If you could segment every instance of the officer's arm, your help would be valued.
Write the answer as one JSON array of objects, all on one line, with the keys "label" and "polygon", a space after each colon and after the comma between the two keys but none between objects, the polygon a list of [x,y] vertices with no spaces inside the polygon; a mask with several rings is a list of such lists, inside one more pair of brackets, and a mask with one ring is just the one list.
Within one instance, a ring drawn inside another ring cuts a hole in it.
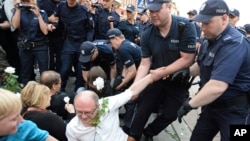
[{"label": "officer's arm", "polygon": [[191,66],[189,67],[190,75],[191,76],[196,76],[200,75],[200,68],[197,62],[195,63]]},{"label": "officer's arm", "polygon": [[12,18],[11,23],[14,28],[19,28],[20,26],[20,20],[21,10],[18,8],[16,8],[16,10]]},{"label": "officer's arm", "polygon": [[48,17],[49,22],[54,23],[58,23],[59,19],[60,18],[56,17],[53,13],[50,17]]},{"label": "officer's arm", "polygon": [[87,79],[89,71],[82,71],[82,76],[85,82],[87,82]]},{"label": "officer's arm", "polygon": [[194,108],[206,105],[212,102],[222,95],[226,90],[228,87],[228,83],[222,81],[210,79],[202,88],[189,102],[190,106]]},{"label": "officer's arm", "polygon": [[135,64],[131,65],[130,67],[126,68],[126,66],[123,67],[123,71],[122,73],[124,78],[121,84],[120,84],[115,88],[118,90],[124,87],[134,78],[135,78],[136,74],[136,68]]},{"label": "officer's arm", "polygon": [[180,51],[181,57],[169,65],[164,67],[159,68],[154,70],[150,70],[150,72],[153,76],[154,77],[154,81],[156,81],[160,79],[162,79],[182,69],[189,67],[191,64],[192,66],[193,60],[194,62],[195,54],[193,53],[186,53],[181,51],[181,53]]},{"label": "officer's arm", "polygon": [[111,81],[113,79],[114,80],[116,76],[117,71],[116,64],[115,64],[111,66],[110,67],[110,75]]},{"label": "officer's arm", "polygon": [[149,57],[145,58],[142,58],[141,60],[140,67],[139,65],[135,80],[136,81],[140,80],[142,78],[148,74],[150,68],[151,62],[151,58]]}]

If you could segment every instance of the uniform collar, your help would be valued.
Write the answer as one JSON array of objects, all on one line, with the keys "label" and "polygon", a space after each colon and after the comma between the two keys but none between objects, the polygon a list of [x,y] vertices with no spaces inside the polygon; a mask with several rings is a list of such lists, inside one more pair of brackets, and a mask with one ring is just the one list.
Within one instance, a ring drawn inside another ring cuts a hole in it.
[{"label": "uniform collar", "polygon": [[229,23],[226,28],[225,28],[223,32],[216,37],[211,39],[208,39],[208,41],[210,45],[213,44],[227,34],[231,27],[231,26]]}]

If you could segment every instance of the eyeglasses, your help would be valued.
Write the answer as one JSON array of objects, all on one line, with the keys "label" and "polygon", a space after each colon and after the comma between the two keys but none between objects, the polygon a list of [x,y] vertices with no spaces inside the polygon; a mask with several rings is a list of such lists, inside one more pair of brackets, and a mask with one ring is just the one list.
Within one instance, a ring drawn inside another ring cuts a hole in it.
[{"label": "eyeglasses", "polygon": [[92,116],[98,109],[98,108],[97,106],[94,110],[87,112],[83,112],[77,111],[77,115],[80,116],[84,115],[83,114],[87,116]]}]

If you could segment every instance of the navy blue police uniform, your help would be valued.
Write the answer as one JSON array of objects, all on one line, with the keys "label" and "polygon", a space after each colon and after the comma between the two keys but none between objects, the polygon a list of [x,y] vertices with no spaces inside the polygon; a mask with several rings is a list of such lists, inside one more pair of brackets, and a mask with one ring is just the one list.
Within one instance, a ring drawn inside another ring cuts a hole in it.
[{"label": "navy blue police uniform", "polygon": [[[146,136],[152,137],[158,134],[176,119],[177,115],[176,112],[180,107],[186,98],[188,94],[188,90],[182,83],[178,82],[171,82],[169,78],[164,80],[160,80],[155,82],[143,90],[138,100],[136,113],[133,118],[130,129],[130,135],[138,140],[141,137],[142,133]],[[154,25],[150,25],[143,33],[141,40],[142,58],[146,58],[151,57],[151,69],[156,69],[162,67],[167,66],[175,61],[180,58],[180,51],[187,53],[195,54],[196,48],[196,33],[194,24],[185,18],[179,17],[172,15],[172,22],[169,33],[166,37],[162,37],[160,31]],[[144,130],[144,127],[150,115],[154,111],[159,107],[160,103],[162,106],[162,113],[151,123]],[[181,22],[185,23],[185,28],[181,33],[178,25]]]},{"label": "navy blue police uniform", "polygon": [[115,28],[117,27],[120,21],[120,17],[118,13],[114,11],[109,12],[109,10],[105,9],[100,9],[95,12],[97,12],[94,16],[95,27],[95,31],[94,38],[97,39],[106,39],[106,34],[107,32],[110,28],[110,24],[108,20],[108,16],[112,16],[113,17],[113,21],[114,27]]},{"label": "navy blue police uniform", "polygon": [[[50,57],[49,68],[50,70],[54,70],[58,72],[60,72],[61,64],[61,52],[63,44],[63,40],[62,36],[63,30],[63,25],[60,21],[59,23],[52,23],[56,28],[53,32],[49,32],[47,36],[49,40],[49,44],[48,42],[49,48]],[[53,0],[39,0],[38,3],[38,7],[41,9],[45,10],[45,11],[49,17],[53,14],[57,4],[59,3],[59,1]]]},{"label": "navy blue police uniform", "polygon": [[67,3],[63,1],[58,4],[54,12],[54,16],[59,17],[59,22],[60,22],[65,25],[64,26],[63,36],[64,40],[63,46],[61,54],[61,62],[63,62],[61,67],[60,72],[62,79],[62,83],[61,91],[65,91],[65,89],[67,82],[68,76],[72,66],[73,64],[76,72],[75,90],[76,90],[84,85],[84,81],[83,81],[81,69],[81,65],[78,59],[80,55],[80,46],[83,41],[92,41],[94,32],[94,23],[93,18],[86,7],[81,5],[78,3],[73,7],[69,7]]},{"label": "navy blue police uniform", "polygon": [[[103,43],[105,42],[99,41],[93,42],[93,43],[98,51],[98,55],[94,61],[82,62],[81,65],[82,71],[88,71],[90,70],[92,66],[99,66],[103,69],[107,76],[107,80],[110,80],[110,74],[111,66],[115,65],[116,63],[115,57],[112,50],[111,46],[108,44]],[[81,61],[81,59],[78,60]]]},{"label": "navy blue police uniform", "polygon": [[[25,84],[29,81],[33,79],[32,77],[34,69],[33,67],[35,59],[37,59],[38,60],[39,70],[41,74],[44,71],[48,70],[49,56],[48,50],[47,39],[40,29],[38,18],[38,17],[28,9],[21,9],[20,22],[20,31],[19,40],[26,43],[25,47],[23,46],[19,47],[19,55],[21,63],[21,83]],[[44,10],[40,10],[40,14],[43,18],[44,22],[48,24],[48,19],[47,15]]]},{"label": "navy blue police uniform", "polygon": [[[136,69],[137,69],[140,64],[141,60],[141,49],[139,46],[132,42],[127,40],[124,40],[121,44],[121,45],[117,53],[117,57],[120,59],[116,59],[122,62],[118,63],[117,61],[117,64],[121,64],[123,66],[120,66],[122,69],[124,65],[127,69],[128,68],[133,65],[135,65]],[[125,105],[126,110],[126,114],[125,114],[123,122],[124,122],[123,130],[126,132],[128,132],[129,126],[130,128],[131,121],[133,117],[134,111],[136,104],[136,102],[135,101],[131,101],[126,104]],[[129,87],[132,83],[134,79],[132,79],[126,86],[126,88],[123,88],[123,90]]]},{"label": "navy blue police uniform", "polygon": [[198,58],[198,63],[200,67],[201,75],[200,73],[201,83],[201,87],[205,85],[210,79],[219,80],[228,83],[228,87],[224,93],[217,99],[213,102],[204,107],[202,112],[199,118],[196,126],[191,137],[191,140],[210,140],[220,131],[222,141],[229,141],[229,125],[235,123],[250,124],[249,117],[249,103],[247,98],[247,94],[250,89],[250,48],[250,44],[248,40],[240,33],[234,28],[229,24],[224,31],[214,39],[210,40],[205,40],[201,47],[201,49]]},{"label": "navy blue police uniform", "polygon": [[130,23],[126,20],[122,20],[119,24],[117,28],[121,30],[121,31],[127,40],[128,40],[135,43],[135,39],[139,36],[139,26],[136,22],[133,24]]}]

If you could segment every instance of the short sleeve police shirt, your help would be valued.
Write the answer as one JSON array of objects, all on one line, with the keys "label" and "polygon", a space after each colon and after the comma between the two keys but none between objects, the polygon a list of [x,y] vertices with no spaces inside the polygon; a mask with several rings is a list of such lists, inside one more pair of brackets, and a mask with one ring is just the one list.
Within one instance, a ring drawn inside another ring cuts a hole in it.
[{"label": "short sleeve police shirt", "polygon": [[[228,90],[249,91],[250,85],[250,49],[250,44],[246,37],[240,33],[234,28],[228,25],[228,27],[224,30],[222,34],[212,41],[204,43],[201,47],[200,53],[198,58],[198,62],[200,66],[202,85],[211,79],[217,80],[225,82],[229,84]],[[231,96],[234,94],[232,93],[226,96]]]},{"label": "short sleeve police shirt", "polygon": [[139,66],[141,58],[141,48],[137,45],[136,44],[131,42],[127,40],[124,40],[122,43],[120,49],[119,47],[118,56],[119,56],[121,61],[123,62],[121,63],[127,67],[127,68],[133,65],[135,65],[137,67]]},{"label": "short sleeve police shirt", "polygon": [[[180,51],[188,53],[195,53],[196,49],[196,32],[195,27],[193,23],[188,21],[188,19],[180,17],[174,16],[172,16],[172,22],[170,30],[167,36],[166,37],[162,37],[158,28],[153,25],[149,26],[144,32],[141,39],[142,57],[143,58],[151,57],[152,59],[152,69],[157,68],[171,64],[179,58],[180,58]],[[182,32],[179,26],[178,28],[178,24],[181,22],[185,22],[185,27],[183,31]]]}]

